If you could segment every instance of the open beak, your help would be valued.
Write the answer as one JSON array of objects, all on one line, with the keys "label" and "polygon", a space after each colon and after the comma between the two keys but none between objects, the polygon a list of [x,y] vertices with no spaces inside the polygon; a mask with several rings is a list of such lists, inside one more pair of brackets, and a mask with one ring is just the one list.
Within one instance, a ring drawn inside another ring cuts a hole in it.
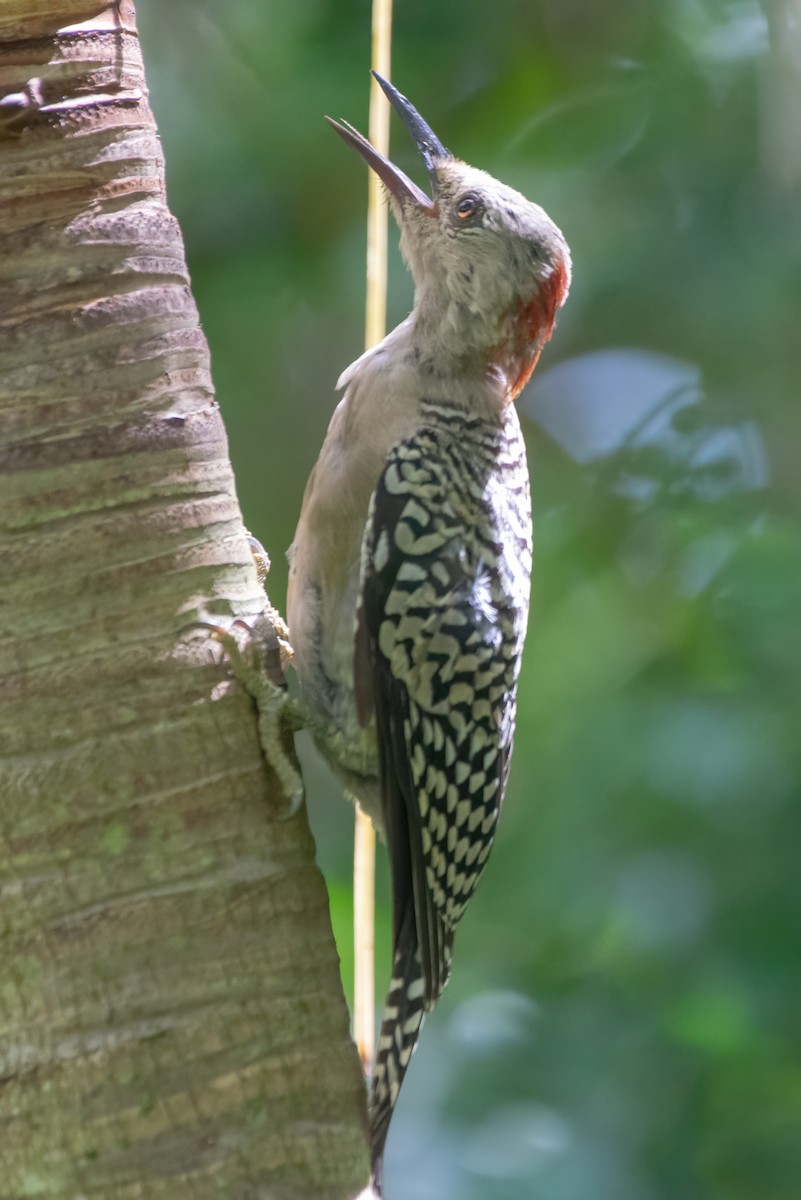
[{"label": "open beak", "polygon": [[[433,199],[428,196],[401,170],[377,151],[366,138],[347,122],[341,122],[325,117],[346,143],[353,147],[376,173],[390,192],[401,204],[411,200],[422,210],[432,216],[436,214],[436,195]],[[386,80],[375,71],[371,72],[407,127],[424,162],[436,194],[436,165],[441,161],[453,158],[411,103]]]}]

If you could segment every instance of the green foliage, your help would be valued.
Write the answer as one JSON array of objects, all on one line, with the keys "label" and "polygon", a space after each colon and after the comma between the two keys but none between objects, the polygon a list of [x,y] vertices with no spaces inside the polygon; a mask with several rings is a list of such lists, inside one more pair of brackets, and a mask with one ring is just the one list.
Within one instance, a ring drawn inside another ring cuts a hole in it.
[{"label": "green foliage", "polygon": [[[801,142],[783,110],[783,1],[725,0],[469,2],[413,0],[397,5],[393,76],[452,149],[539,200],[563,228],[575,254],[574,291],[526,396],[536,527],[535,598],[520,697],[519,731],[510,791],[489,869],[457,940],[455,975],[436,1016],[428,1021],[390,1138],[386,1175],[392,1200],[796,1200],[801,1176],[801,832],[799,828],[801,540],[798,528],[798,332],[801,303]],[[139,0],[153,100],[165,144],[171,202],[184,230],[247,522],[273,553],[272,599],[282,602],[284,562],[304,484],[335,402],[334,379],[360,351],[362,334],[364,170],[322,123],[324,111],[366,128],[369,6],[309,0],[158,5]],[[335,784],[310,761],[314,832],[331,885],[333,918],[350,979],[349,820]],[[406,315],[412,290],[394,255],[390,319]],[[386,877],[380,873],[379,995],[388,969]],[[421,177],[400,128],[393,129],[397,161]]]}]

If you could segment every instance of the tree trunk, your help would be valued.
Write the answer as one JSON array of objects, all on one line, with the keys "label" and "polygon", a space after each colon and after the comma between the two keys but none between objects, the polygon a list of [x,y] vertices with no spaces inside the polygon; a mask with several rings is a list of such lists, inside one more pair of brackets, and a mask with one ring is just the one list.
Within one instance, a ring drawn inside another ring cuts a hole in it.
[{"label": "tree trunk", "polygon": [[349,1199],[368,1180],[363,1083],[349,1028],[322,883],[304,811],[290,819],[259,749],[255,710],[214,643],[184,632],[196,617],[253,619],[264,604],[245,538],[178,227],[166,208],[161,153],[150,113],[131,4],[107,11],[90,0],[3,0],[0,21],[0,547],[0,1193],[5,1197],[267,1198]]}]

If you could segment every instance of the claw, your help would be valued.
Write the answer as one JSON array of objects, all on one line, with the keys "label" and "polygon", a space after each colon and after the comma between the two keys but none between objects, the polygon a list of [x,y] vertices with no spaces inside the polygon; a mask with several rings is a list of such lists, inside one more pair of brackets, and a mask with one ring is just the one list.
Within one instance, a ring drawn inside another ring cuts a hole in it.
[{"label": "claw", "polygon": [[[303,717],[296,703],[289,698],[282,667],[281,641],[273,621],[263,614],[251,625],[238,617],[228,627],[205,621],[195,621],[190,628],[207,630],[223,648],[229,660],[235,678],[254,700],[258,711],[259,737],[264,759],[277,778],[280,790],[287,802],[279,819],[289,819],[297,814],[305,799],[305,792],[293,740],[294,733],[304,725]],[[234,631],[241,631],[246,636],[238,638]]]},{"label": "claw", "polygon": [[267,552],[259,540],[247,530],[246,537],[249,544],[257,574],[259,585],[263,586],[271,566],[271,561]]}]

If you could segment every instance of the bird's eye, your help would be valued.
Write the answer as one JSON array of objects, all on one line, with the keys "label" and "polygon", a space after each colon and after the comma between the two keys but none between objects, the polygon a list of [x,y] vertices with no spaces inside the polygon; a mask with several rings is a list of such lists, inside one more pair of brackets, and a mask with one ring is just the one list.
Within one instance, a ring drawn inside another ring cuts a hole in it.
[{"label": "bird's eye", "polygon": [[479,203],[477,198],[472,195],[466,195],[459,203],[457,207],[457,215],[459,219],[464,220],[471,218],[476,214],[479,208]]}]

